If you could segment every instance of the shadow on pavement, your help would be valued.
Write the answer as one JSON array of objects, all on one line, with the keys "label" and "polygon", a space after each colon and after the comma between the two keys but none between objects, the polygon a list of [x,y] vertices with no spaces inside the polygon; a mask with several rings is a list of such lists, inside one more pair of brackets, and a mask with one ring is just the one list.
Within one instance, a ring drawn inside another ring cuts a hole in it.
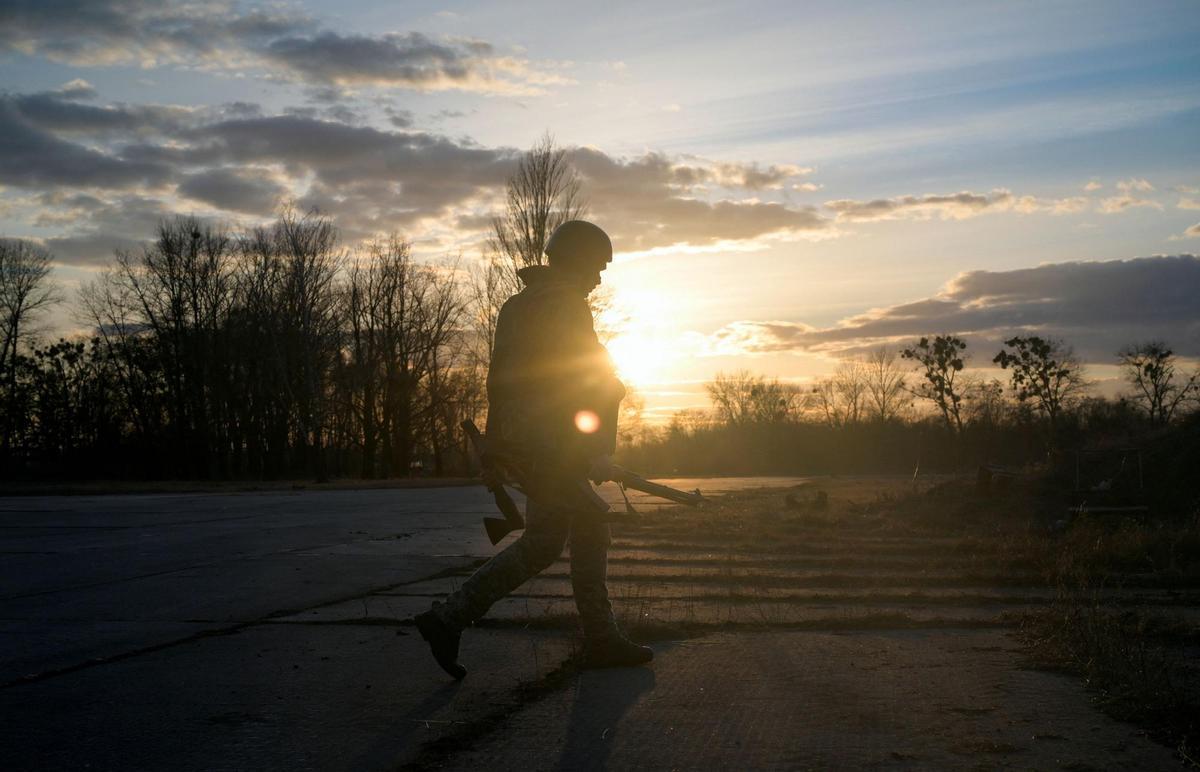
[{"label": "shadow on pavement", "polygon": [[561,770],[605,769],[618,725],[624,715],[642,696],[655,688],[655,672],[649,667],[584,671],[580,676],[568,726],[566,741],[556,769]]}]

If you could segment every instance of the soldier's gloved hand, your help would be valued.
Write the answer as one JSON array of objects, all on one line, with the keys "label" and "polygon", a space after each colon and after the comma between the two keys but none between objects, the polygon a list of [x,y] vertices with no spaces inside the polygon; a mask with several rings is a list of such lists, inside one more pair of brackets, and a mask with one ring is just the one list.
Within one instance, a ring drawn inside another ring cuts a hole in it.
[{"label": "soldier's gloved hand", "polygon": [[604,454],[594,457],[590,460],[590,464],[587,476],[588,479],[598,484],[612,479],[613,472],[612,456]]}]

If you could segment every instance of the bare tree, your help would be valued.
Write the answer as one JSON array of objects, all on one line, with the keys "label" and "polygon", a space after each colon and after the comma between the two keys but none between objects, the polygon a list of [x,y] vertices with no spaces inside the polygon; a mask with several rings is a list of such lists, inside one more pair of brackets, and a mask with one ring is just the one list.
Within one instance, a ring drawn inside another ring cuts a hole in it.
[{"label": "bare tree", "polygon": [[882,422],[894,421],[902,416],[910,401],[906,387],[904,370],[898,365],[896,351],[886,347],[879,347],[869,353],[863,363],[862,372],[865,383],[868,408],[873,418]]},{"label": "bare tree", "polygon": [[269,236],[275,259],[278,263],[275,311],[278,326],[275,353],[283,384],[294,407],[299,450],[306,458],[306,468],[320,479],[326,476],[324,445],[329,404],[325,380],[338,351],[338,317],[336,305],[335,281],[344,257],[337,250],[337,232],[330,219],[314,211],[301,215],[287,208],[272,226]]},{"label": "bare tree", "polygon": [[762,376],[756,376],[744,370],[729,374],[719,373],[705,387],[713,406],[717,420],[728,426],[744,426],[752,424],[778,424],[791,420],[800,404],[800,392],[796,387]]},{"label": "bare tree", "polygon": [[806,406],[817,413],[823,421],[832,427],[839,427],[860,422],[865,416],[867,406],[868,392],[866,369],[862,361],[857,359],[846,359],[839,363],[832,376],[817,381],[807,396]]},{"label": "bare tree", "polygon": [[514,287],[511,274],[507,269],[503,258],[495,252],[490,252],[482,264],[472,266],[469,272],[469,321],[474,337],[471,354],[476,366],[483,370],[487,368],[494,343],[496,323],[501,306],[520,287]]},{"label": "bare tree", "polygon": [[32,242],[16,239],[0,239],[0,365],[3,369],[4,394],[3,407],[4,411],[3,448],[6,455],[11,446],[12,435],[19,412],[16,404],[17,386],[18,352],[22,341],[30,336],[33,319],[59,299],[55,289],[47,283],[52,257],[46,248]]},{"label": "bare tree", "polygon": [[506,189],[506,207],[503,214],[494,218],[491,251],[502,258],[507,269],[508,295],[520,289],[516,273],[522,267],[545,264],[544,250],[549,237],[561,223],[583,216],[587,208],[581,192],[581,180],[567,157],[565,149],[558,147],[550,134],[546,133],[521,158],[514,173],[508,179]]},{"label": "bare tree", "polygon": [[229,346],[224,336],[227,319],[233,303],[233,239],[220,227],[213,227],[191,217],[178,217],[160,222],[156,240],[139,254],[118,252],[114,276],[134,305],[133,322],[151,331],[151,340],[157,346],[170,394],[169,422],[175,434],[176,447],[189,453],[193,474],[223,474],[227,443],[217,436],[227,424],[223,415],[230,402],[227,374]]},{"label": "bare tree", "polygon": [[1004,422],[1010,410],[1010,404],[1005,400],[1003,383],[995,378],[990,380],[969,384],[966,393],[966,418],[973,425],[994,429]]},{"label": "bare tree", "polygon": [[1118,351],[1119,363],[1125,374],[1126,379],[1133,388],[1133,400],[1142,407],[1153,424],[1162,425],[1170,422],[1180,407],[1200,393],[1200,369],[1188,376],[1177,377],[1177,362],[1174,352],[1162,341],[1151,341],[1127,346]]},{"label": "bare tree", "polygon": [[471,377],[458,373],[458,364],[462,357],[461,327],[464,310],[463,297],[455,282],[459,263],[455,260],[443,265],[424,267],[425,289],[421,321],[421,336],[426,347],[424,389],[426,400],[423,412],[427,429],[427,439],[432,457],[434,475],[442,475],[445,469],[445,455],[448,447],[459,434],[459,425],[469,407],[461,399]]},{"label": "bare tree", "polygon": [[508,298],[520,291],[522,283],[517,273],[524,267],[546,264],[545,246],[555,229],[562,223],[585,215],[587,207],[581,192],[581,182],[564,149],[557,146],[551,134],[547,133],[521,156],[514,171],[507,181],[505,210],[492,220],[492,232],[482,264],[471,271],[471,305],[470,316],[476,337],[474,353],[483,368],[489,362],[496,321],[500,308]]}]

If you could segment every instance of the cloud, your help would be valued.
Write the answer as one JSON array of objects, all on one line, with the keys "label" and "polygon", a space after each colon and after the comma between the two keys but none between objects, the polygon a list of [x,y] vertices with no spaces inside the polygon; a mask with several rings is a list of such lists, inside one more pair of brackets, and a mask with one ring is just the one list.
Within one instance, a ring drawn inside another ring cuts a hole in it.
[{"label": "cloud", "polygon": [[791,180],[813,174],[813,168],[789,164],[768,165],[764,167],[756,163],[713,162],[695,155],[685,155],[677,163],[657,154],[652,154],[656,164],[664,164],[670,168],[671,183],[685,188],[709,184],[728,188],[754,190],[781,190]]},{"label": "cloud", "polygon": [[12,0],[0,5],[0,48],[80,66],[131,64],[149,67],[165,64],[195,64],[221,68],[245,63],[247,50],[284,35],[300,33],[314,28],[312,20],[300,14],[262,10],[243,11],[225,0],[193,0],[189,2],[163,2],[159,0]]},{"label": "cloud", "polygon": [[1098,208],[1100,212],[1107,214],[1117,214],[1132,208],[1143,207],[1162,209],[1162,203],[1143,197],[1138,194],[1153,192],[1155,189],[1153,185],[1144,179],[1133,178],[1115,183],[1120,195],[1101,200]]},{"label": "cloud", "polygon": [[257,215],[267,215],[277,208],[282,198],[288,193],[288,189],[277,181],[270,171],[262,169],[238,169],[216,168],[188,176],[177,188],[178,193],[221,209]]},{"label": "cloud", "polygon": [[20,94],[0,95],[0,109],[7,108],[29,126],[60,133],[99,137],[121,133],[126,136],[152,133],[165,134],[180,130],[197,122],[199,112],[190,108],[167,105],[96,105],[83,103],[79,100],[94,99],[97,94],[86,81],[75,80],[54,91]]},{"label": "cloud", "polygon": [[1103,188],[1103,184],[1098,181],[1093,179],[1088,182],[1081,187],[1086,192],[1093,192],[1099,190]]},{"label": "cloud", "polygon": [[1200,222],[1189,227],[1184,231],[1183,238],[1200,238]]},{"label": "cloud", "polygon": [[[283,196],[294,195],[301,208],[316,207],[333,217],[348,242],[398,228],[418,239],[434,236],[443,244],[478,241],[501,197],[521,151],[411,129],[409,114],[394,107],[389,114],[399,131],[365,125],[359,115],[320,106],[294,108],[269,116],[256,104],[234,103],[201,109],[100,103],[88,85],[76,83],[55,91],[0,96],[0,128],[7,140],[0,148],[0,184],[44,192],[48,198],[24,219],[66,231],[52,239],[65,250],[62,260],[94,261],[98,253],[84,249],[83,240],[94,238],[106,253],[149,236],[154,218],[169,213],[171,196],[232,212],[257,216],[270,214]],[[661,249],[752,249],[763,239],[837,234],[830,220],[812,208],[756,198],[761,191],[783,190],[812,171],[795,165],[764,165],[655,154],[620,159],[593,148],[571,148],[567,152],[583,178],[594,218],[609,229],[622,253]],[[118,201],[133,202],[147,218],[117,218],[106,208]],[[102,203],[85,208],[70,196],[83,193]]]},{"label": "cloud", "polygon": [[1177,204],[1178,209],[1193,210],[1200,210],[1200,199],[1191,198],[1189,197],[1181,197]]},{"label": "cloud", "polygon": [[693,195],[697,188],[709,182],[752,191],[768,183],[807,172],[797,167],[769,167],[765,170],[756,165],[712,164],[693,158],[679,164],[664,155],[653,153],[631,159],[617,159],[591,148],[577,148],[570,153],[571,160],[585,180],[594,218],[610,231],[619,252],[635,252],[679,245],[710,246],[729,241],[748,241],[765,237],[829,233],[833,227],[811,207],[791,207],[780,203],[731,199],[707,200]]},{"label": "cloud", "polygon": [[110,261],[115,250],[130,251],[138,249],[152,237],[159,222],[174,213],[162,200],[136,195],[124,195],[108,200],[89,197],[82,199],[70,196],[59,202],[74,206],[81,215],[72,231],[61,235],[43,239],[43,243],[49,248],[58,263],[100,266]]},{"label": "cloud", "polygon": [[[28,118],[19,99],[0,97],[0,134],[4,139],[0,144],[0,184],[24,187],[41,188],[63,185],[82,187],[127,188],[164,185],[172,175],[170,168],[160,162],[128,160],[115,153],[105,152],[65,140],[38,125],[39,116]],[[70,124],[72,118],[64,115],[40,115],[42,123],[58,121]]]},{"label": "cloud", "polygon": [[0,52],[14,51],[80,66],[131,64],[147,68],[170,64],[236,72],[251,68],[264,69],[272,78],[322,86],[377,86],[429,91],[453,89],[496,94],[536,94],[545,86],[568,82],[552,64],[539,64],[497,51],[490,42],[471,39],[434,40],[417,32],[370,35],[347,35],[321,28],[311,16],[279,8],[244,10],[226,0],[191,0],[187,2],[162,2],[155,0],[13,0],[0,5]]},{"label": "cloud", "polygon": [[459,90],[525,95],[539,93],[541,86],[567,82],[563,77],[535,67],[526,60],[498,54],[489,42],[474,40],[435,41],[421,33],[387,34],[378,37],[346,35],[325,31],[313,36],[290,36],[271,41],[261,53],[266,59],[303,82],[347,86],[400,86],[420,91]]},{"label": "cloud", "polygon": [[838,221],[863,222],[886,220],[926,220],[934,218],[945,220],[963,220],[990,213],[1015,212],[1022,214],[1041,213],[1055,215],[1073,214],[1086,211],[1090,204],[1088,197],[1044,198],[1028,195],[1017,196],[1005,189],[997,188],[986,194],[965,191],[949,194],[906,195],[892,198],[864,201],[845,199],[825,202],[825,207],[833,211]]},{"label": "cloud", "polygon": [[[89,85],[78,81],[54,91],[0,96],[0,128],[8,141],[0,146],[0,184],[66,193],[86,192],[107,202],[134,195],[146,200],[184,199],[242,215],[267,216],[284,196],[294,196],[299,207],[316,207],[333,217],[349,243],[397,228],[415,239],[434,239],[444,247],[479,242],[521,152],[411,128],[411,114],[389,103],[387,113],[394,129],[368,125],[360,115],[320,104],[267,115],[259,105],[242,102],[203,108],[101,103]],[[1087,198],[1044,199],[1003,190],[828,202],[826,211],[786,200],[791,191],[818,187],[807,179],[814,171],[802,165],[745,163],[652,153],[621,158],[587,147],[566,149],[583,180],[592,218],[609,230],[622,253],[758,249],[770,240],[836,238],[840,222],[903,218],[962,218],[993,211],[1068,213],[1084,209]],[[56,203],[37,215],[44,226],[66,228],[61,238],[98,234],[132,240],[145,238],[149,231],[133,231],[134,221],[110,222]]]},{"label": "cloud", "polygon": [[97,97],[97,93],[93,85],[84,79],[77,78],[63,84],[54,92],[63,98],[68,99],[93,99]]},{"label": "cloud", "polygon": [[1194,300],[1200,293],[1200,259],[1193,254],[1098,262],[1057,263],[1010,271],[971,271],[955,277],[936,296],[863,313],[826,328],[814,328],[798,322],[741,320],[725,326],[705,338],[706,353],[826,352],[836,354],[852,353],[883,343],[893,344],[929,334],[954,334],[966,338],[975,348],[990,347],[1019,332],[1062,337],[1091,362],[1109,362],[1120,346],[1134,341],[1159,338],[1166,340],[1183,356],[1200,356],[1200,307]]},{"label": "cloud", "polygon": [[1044,213],[1054,215],[1076,214],[1087,210],[1090,204],[1090,199],[1081,196],[1056,199],[1046,199],[1033,196],[1021,196],[1012,201],[1012,210],[1022,214]]},{"label": "cloud", "polygon": [[997,189],[988,194],[979,194],[967,191],[945,195],[909,195],[893,198],[864,201],[845,199],[825,202],[825,207],[833,211],[839,220],[856,222],[880,220],[909,219],[929,219],[935,217],[958,220],[973,217],[989,211],[1002,211],[1012,208],[1013,195],[1006,189]]}]

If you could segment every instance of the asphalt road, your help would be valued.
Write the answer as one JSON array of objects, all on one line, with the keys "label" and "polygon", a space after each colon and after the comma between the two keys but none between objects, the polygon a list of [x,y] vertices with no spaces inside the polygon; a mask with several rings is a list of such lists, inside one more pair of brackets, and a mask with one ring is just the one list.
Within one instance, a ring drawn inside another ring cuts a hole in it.
[{"label": "asphalt road", "polygon": [[[0,753],[18,768],[90,765],[94,768],[328,766],[334,758],[348,767],[386,763],[407,740],[393,725],[375,732],[371,718],[388,723],[397,715],[429,715],[427,697],[445,686],[420,643],[400,629],[370,630],[275,624],[308,609],[350,600],[436,576],[495,553],[480,525],[481,516],[495,514],[488,493],[480,487],[270,493],[0,497],[0,711],[6,718],[0,731]],[[391,686],[383,703],[346,698],[348,669],[365,680],[426,679],[428,685]],[[708,493],[791,482],[785,478],[666,481]],[[339,700],[366,716],[345,731],[314,738]],[[536,657],[528,672],[496,676],[509,682],[537,676],[555,657]],[[297,715],[253,708],[267,696],[296,705]],[[306,656],[332,672],[309,673],[306,688],[294,679]],[[529,646],[528,635],[509,642],[500,632],[473,645]],[[348,756],[343,745],[354,732],[365,733]],[[403,648],[406,673],[396,674],[396,646]],[[619,501],[620,493],[609,484],[606,496]],[[645,498],[634,503],[642,510],[653,508]],[[452,699],[476,699],[463,692]]]}]

